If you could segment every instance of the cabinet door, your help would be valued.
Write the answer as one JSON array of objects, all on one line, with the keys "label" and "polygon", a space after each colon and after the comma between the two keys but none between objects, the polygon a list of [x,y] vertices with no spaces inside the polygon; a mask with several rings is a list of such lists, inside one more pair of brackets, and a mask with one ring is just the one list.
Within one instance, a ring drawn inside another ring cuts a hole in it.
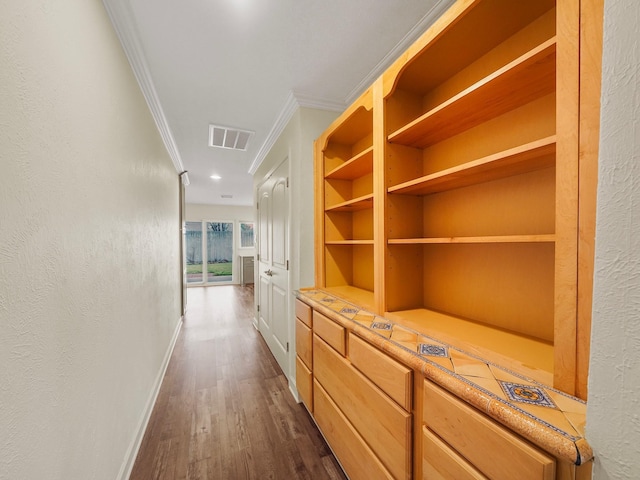
[{"label": "cabinet door", "polygon": [[349,334],[349,358],[352,364],[402,407],[407,411],[411,411],[412,374],[411,370],[355,335]]},{"label": "cabinet door", "polygon": [[389,479],[394,478],[382,464],[378,458],[319,383],[314,381],[314,400],[315,406],[314,417],[319,427],[345,471],[351,480],[366,480]]},{"label": "cabinet door", "polygon": [[309,412],[313,413],[314,409],[313,400],[313,378],[312,373],[301,360],[297,355],[296,360],[296,385],[300,398],[304,403],[309,411]]},{"label": "cabinet door", "polygon": [[346,354],[346,332],[345,328],[324,315],[316,311],[313,312],[314,333],[316,334],[343,356]]},{"label": "cabinet door", "polygon": [[423,478],[431,480],[487,480],[487,478],[479,472],[463,458],[461,457],[432,432],[423,426]]},{"label": "cabinet door", "polygon": [[297,355],[305,364],[309,370],[312,370],[312,330],[298,319],[296,321],[296,351]]},{"label": "cabinet door", "polygon": [[396,479],[411,478],[411,450],[412,416],[401,408],[318,336],[314,334],[313,353],[314,375],[349,421]]},{"label": "cabinet door", "polygon": [[296,299],[295,304],[295,311],[296,317],[308,327],[312,329],[312,310],[310,306],[298,299]]}]

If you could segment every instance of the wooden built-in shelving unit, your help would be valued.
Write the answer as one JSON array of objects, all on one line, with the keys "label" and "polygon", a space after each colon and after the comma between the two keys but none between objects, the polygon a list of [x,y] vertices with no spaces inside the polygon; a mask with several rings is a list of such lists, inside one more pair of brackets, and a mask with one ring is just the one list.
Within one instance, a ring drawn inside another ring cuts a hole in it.
[{"label": "wooden built-in shelving unit", "polygon": [[577,65],[580,22],[579,0],[522,2],[509,0],[458,1],[365,92],[316,142],[316,286],[397,322],[433,334],[571,394],[585,395],[586,387],[585,365],[578,365],[577,350],[585,351],[578,343],[577,284],[578,259],[579,207],[578,159],[580,75]]}]

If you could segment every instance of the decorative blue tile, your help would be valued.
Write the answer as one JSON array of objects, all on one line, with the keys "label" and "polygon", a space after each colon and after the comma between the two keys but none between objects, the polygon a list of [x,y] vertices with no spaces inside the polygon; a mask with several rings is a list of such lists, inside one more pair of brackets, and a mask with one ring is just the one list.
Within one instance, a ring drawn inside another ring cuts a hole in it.
[{"label": "decorative blue tile", "polygon": [[373,322],[371,325],[372,330],[373,329],[386,330],[392,330],[392,324],[383,322]]},{"label": "decorative blue tile", "polygon": [[449,356],[447,347],[438,345],[430,344],[418,344],[418,352],[422,355],[441,357],[447,357]]},{"label": "decorative blue tile", "polygon": [[357,314],[359,310],[357,309],[346,307],[345,307],[340,310],[340,313],[351,314]]},{"label": "decorative blue tile", "polygon": [[555,404],[543,389],[530,385],[517,384],[498,380],[504,392],[511,401],[524,403],[552,408],[556,408]]}]

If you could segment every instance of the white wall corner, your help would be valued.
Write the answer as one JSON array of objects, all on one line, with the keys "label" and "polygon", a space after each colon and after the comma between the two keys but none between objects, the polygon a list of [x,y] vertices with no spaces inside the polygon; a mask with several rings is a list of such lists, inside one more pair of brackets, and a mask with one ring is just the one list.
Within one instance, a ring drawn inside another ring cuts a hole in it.
[{"label": "white wall corner", "polygon": [[412,45],[456,0],[438,0],[435,4],[402,39],[383,58],[371,71],[351,92],[345,99],[345,104],[350,105],[368,88],[374,83],[376,79],[386,71],[396,59]]},{"label": "white wall corner", "polygon": [[333,111],[343,111],[348,105],[341,101],[315,97],[298,92],[290,91],[281,110],[276,119],[274,124],[252,163],[250,166],[248,173],[252,175],[256,172],[284,130],[298,108],[305,107]]},{"label": "white wall corner", "polygon": [[180,317],[178,321],[158,373],[155,380],[147,402],[137,426],[135,434],[129,446],[119,473],[116,479],[123,480],[127,480],[130,476],[146,430],[162,384],[165,375],[183,323],[183,317]]},{"label": "white wall corner", "polygon": [[170,157],[178,174],[183,173],[185,169],[171,131],[157,95],[156,90],[149,71],[135,22],[133,13],[126,0],[103,0],[103,3],[135,76]]}]

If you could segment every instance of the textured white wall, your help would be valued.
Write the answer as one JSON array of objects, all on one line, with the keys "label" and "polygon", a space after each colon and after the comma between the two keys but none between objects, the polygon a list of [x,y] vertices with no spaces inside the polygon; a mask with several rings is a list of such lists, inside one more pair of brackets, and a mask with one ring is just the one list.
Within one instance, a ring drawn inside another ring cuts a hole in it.
[{"label": "textured white wall", "polygon": [[640,478],[640,37],[638,33],[640,22],[640,3],[635,0],[605,0],[605,28],[603,66],[603,81],[595,269],[592,340],[587,419],[587,437],[595,452],[594,480],[634,480]]},{"label": "textured white wall", "polygon": [[60,479],[114,479],[125,466],[180,317],[179,292],[178,179],[101,1],[0,0],[0,327],[0,479],[23,480]]},{"label": "textured white wall", "polygon": [[186,204],[186,220],[191,221],[216,220],[229,221],[229,220],[240,221],[255,221],[256,215],[254,206],[238,206],[216,205],[194,204]]}]

